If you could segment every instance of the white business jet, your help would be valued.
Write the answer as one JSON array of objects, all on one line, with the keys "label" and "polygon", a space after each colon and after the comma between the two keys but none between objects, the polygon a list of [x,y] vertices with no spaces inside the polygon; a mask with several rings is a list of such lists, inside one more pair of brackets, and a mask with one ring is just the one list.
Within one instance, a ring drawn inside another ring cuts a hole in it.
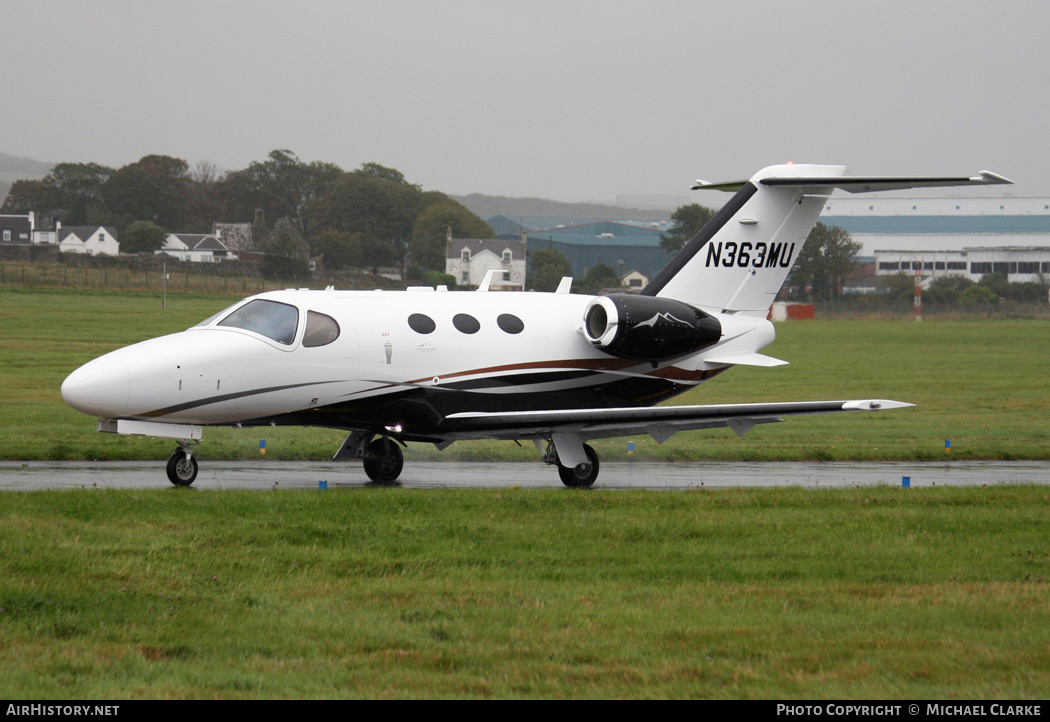
[{"label": "white business jet", "polygon": [[334,459],[360,458],[370,480],[392,483],[402,471],[404,442],[428,442],[442,449],[461,439],[498,439],[534,442],[546,463],[557,465],[562,482],[573,488],[593,485],[600,463],[588,439],[647,434],[660,443],[682,430],[727,427],[742,435],[754,425],[777,422],[794,415],[893,409],[911,405],[889,400],[850,400],[693,406],[655,406],[736,365],[769,367],[786,363],[759,353],[776,335],[766,315],[830,194],[836,187],[853,193],[924,187],[1011,183],[993,172],[958,178],[845,177],[843,166],[796,165],[766,167],[747,181],[716,184],[700,181],[693,187],[735,191],[735,195],[639,295],[570,295],[568,278],[555,293],[487,293],[490,277],[473,294],[421,287],[399,292],[285,290],[260,294],[241,301],[188,330],[115,350],[77,369],[62,383],[62,397],[77,410],[99,418],[98,431],[177,439],[178,447],[167,463],[168,478],[176,485],[191,485],[199,467],[193,452],[205,426],[299,425],[338,428],[349,432]]}]

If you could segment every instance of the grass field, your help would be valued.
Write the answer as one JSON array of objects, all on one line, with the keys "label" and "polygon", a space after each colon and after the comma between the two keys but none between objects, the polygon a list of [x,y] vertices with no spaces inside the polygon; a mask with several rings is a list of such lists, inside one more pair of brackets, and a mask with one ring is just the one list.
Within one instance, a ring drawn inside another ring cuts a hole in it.
[{"label": "grass field", "polygon": [[[770,369],[739,367],[670,402],[678,404],[849,398],[892,398],[916,403],[916,408],[884,413],[799,418],[786,423],[757,427],[740,439],[728,430],[680,433],[661,447],[648,437],[595,442],[603,460],[625,459],[628,440],[635,442],[635,459],[804,460],[859,459],[884,460],[925,460],[943,458],[945,440],[952,440],[952,457],[968,459],[1050,459],[1050,429],[1045,414],[1050,405],[1050,374],[1045,373],[1050,351],[1050,320],[925,321],[820,320],[778,324],[778,340],[765,352],[791,362],[789,366]],[[0,459],[96,459],[165,458],[172,452],[172,442],[95,434],[94,421],[65,406],[58,391],[63,378],[77,366],[116,347],[188,327],[236,300],[228,295],[170,294],[164,311],[158,293],[78,291],[0,286]],[[328,459],[342,440],[341,432],[316,429],[265,429],[268,459]],[[506,459],[535,461],[535,450],[498,442],[460,443],[441,453],[428,446],[413,446],[408,458]],[[260,430],[208,429],[198,455],[202,460],[258,457]]]},{"label": "grass field", "polygon": [[1050,686],[1050,548],[1046,532],[1050,487],[811,490],[795,489],[590,493],[565,490],[437,491],[367,488],[320,492],[214,492],[168,488],[158,490],[3,493],[0,502],[0,697],[61,699],[335,697],[994,699],[1044,699]]}]

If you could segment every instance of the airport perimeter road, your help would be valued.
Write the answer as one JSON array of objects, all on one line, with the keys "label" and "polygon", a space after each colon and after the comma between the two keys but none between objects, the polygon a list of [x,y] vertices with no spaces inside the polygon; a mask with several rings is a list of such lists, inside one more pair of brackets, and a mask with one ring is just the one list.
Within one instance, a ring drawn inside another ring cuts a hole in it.
[{"label": "airport perimeter road", "polygon": [[[936,463],[780,462],[744,463],[720,462],[657,463],[643,462],[604,462],[595,489],[677,489],[778,486],[835,487],[886,485],[901,486],[903,477],[909,477],[912,487],[943,485],[1050,484],[1050,462],[991,462],[953,461]],[[163,461],[108,462],[14,462],[0,462],[0,491],[81,488],[169,488]],[[251,461],[223,462],[202,460],[194,489],[317,489],[323,480],[329,489],[370,485],[359,463]],[[554,468],[538,463],[405,462],[404,472],[396,485],[407,488],[457,488],[562,487]]]}]

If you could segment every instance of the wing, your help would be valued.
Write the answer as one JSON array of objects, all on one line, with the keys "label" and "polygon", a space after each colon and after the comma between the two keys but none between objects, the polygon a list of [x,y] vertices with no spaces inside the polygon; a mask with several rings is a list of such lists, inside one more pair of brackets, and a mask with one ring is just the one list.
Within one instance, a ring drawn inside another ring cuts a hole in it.
[{"label": "wing", "polygon": [[860,411],[871,411],[909,407],[913,404],[889,400],[841,400],[827,401],[685,406],[507,412],[466,412],[446,416],[440,434],[451,440],[484,438],[515,439],[570,434],[582,439],[600,438],[647,433],[661,444],[679,431],[710,428],[729,427],[741,436],[754,425],[783,421],[787,416]]}]

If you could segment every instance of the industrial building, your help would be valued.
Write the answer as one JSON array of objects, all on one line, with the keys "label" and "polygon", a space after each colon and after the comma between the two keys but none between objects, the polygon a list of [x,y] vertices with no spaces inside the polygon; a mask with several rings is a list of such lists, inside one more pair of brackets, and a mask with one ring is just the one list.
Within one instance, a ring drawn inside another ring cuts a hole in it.
[{"label": "industrial building", "polygon": [[571,265],[574,277],[583,278],[597,263],[606,263],[622,278],[633,271],[651,279],[674,256],[659,245],[661,238],[667,229],[667,222],[636,222],[542,216],[525,216],[519,217],[497,216],[486,220],[500,239],[525,239],[529,253],[537,249],[554,250],[564,255]]}]

